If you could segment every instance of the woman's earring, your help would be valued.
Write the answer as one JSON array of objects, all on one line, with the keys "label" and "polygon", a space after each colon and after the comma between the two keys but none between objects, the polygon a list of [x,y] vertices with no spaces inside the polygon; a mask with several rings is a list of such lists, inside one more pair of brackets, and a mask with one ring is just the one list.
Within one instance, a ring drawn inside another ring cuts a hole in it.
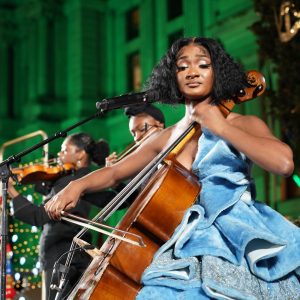
[{"label": "woman's earring", "polygon": [[81,160],[77,160],[76,164],[78,168],[79,167],[81,166]]}]

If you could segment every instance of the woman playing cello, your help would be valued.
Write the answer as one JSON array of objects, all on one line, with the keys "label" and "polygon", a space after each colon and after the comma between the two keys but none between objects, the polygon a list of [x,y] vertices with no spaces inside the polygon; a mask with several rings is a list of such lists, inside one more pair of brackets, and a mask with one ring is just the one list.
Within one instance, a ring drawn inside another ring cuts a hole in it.
[{"label": "woman playing cello", "polygon": [[265,123],[255,116],[245,116],[232,112],[225,118],[218,107],[222,100],[234,98],[240,90],[248,86],[245,74],[241,69],[216,41],[208,38],[183,38],[176,41],[154,69],[146,87],[159,91],[162,99],[169,99],[174,103],[185,103],[185,116],[177,123],[145,141],[135,152],[111,167],[103,168],[72,182],[46,204],[46,210],[52,219],[59,219],[63,210],[73,208],[82,193],[104,189],[138,173],[171,142],[186,129],[192,121],[200,125],[201,133],[190,140],[176,158],[180,164],[197,175],[202,185],[200,194],[195,204],[188,209],[174,235],[157,251],[152,263],[145,271],[142,278],[143,287],[136,298],[143,299],[299,299],[300,285],[297,276],[300,264],[300,230],[275,211],[255,199],[255,187],[250,175],[251,164],[254,163],[268,171],[283,176],[290,176],[294,167],[291,149],[275,137]]}]

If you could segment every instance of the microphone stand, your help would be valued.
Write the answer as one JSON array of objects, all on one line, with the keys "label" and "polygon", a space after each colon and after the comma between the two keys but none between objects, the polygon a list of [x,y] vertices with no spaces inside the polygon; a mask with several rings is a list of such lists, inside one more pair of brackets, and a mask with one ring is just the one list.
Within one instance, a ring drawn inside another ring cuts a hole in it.
[{"label": "microphone stand", "polygon": [[0,175],[2,183],[2,205],[1,228],[1,278],[0,282],[1,300],[5,300],[6,292],[6,261],[7,257],[6,250],[6,246],[8,237],[7,230],[8,225],[7,218],[7,191],[9,178],[13,176],[10,170],[11,163],[20,162],[22,157],[47,144],[54,140],[62,137],[66,137],[68,132],[73,129],[87,122],[104,114],[106,107],[105,108],[99,109],[97,113],[83,120],[78,122],[64,130],[60,131],[56,133],[52,136],[23,151],[18,154],[12,156],[0,163]]}]

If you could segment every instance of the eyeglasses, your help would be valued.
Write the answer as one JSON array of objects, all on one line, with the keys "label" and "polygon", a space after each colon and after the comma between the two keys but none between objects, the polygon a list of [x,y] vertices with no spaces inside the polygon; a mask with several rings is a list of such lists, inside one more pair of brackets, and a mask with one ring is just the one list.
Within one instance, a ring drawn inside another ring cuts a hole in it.
[{"label": "eyeglasses", "polygon": [[159,126],[152,124],[144,123],[144,125],[136,130],[136,132],[145,133],[150,130],[150,129],[154,127],[154,128],[158,128]]}]

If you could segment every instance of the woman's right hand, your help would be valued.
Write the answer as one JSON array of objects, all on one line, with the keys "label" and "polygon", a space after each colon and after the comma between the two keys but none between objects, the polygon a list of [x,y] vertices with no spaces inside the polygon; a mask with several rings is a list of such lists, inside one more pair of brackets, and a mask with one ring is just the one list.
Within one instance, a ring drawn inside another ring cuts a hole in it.
[{"label": "woman's right hand", "polygon": [[61,218],[61,213],[63,210],[67,210],[71,209],[75,207],[82,193],[82,191],[80,187],[80,184],[76,182],[76,180],[75,180],[71,182],[66,186],[66,187],[50,199],[45,205],[45,209],[51,219],[56,220],[60,220]]}]

